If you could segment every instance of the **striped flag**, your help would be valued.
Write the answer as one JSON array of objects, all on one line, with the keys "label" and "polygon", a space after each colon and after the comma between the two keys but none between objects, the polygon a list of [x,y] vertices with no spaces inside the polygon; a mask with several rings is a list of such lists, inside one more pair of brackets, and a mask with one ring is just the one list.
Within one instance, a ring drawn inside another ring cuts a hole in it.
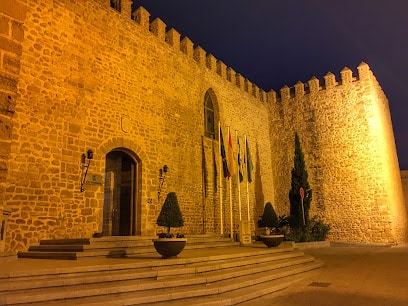
[{"label": "striped flag", "polygon": [[229,135],[229,141],[228,156],[229,170],[228,179],[234,175],[235,175],[236,171],[236,163],[233,148],[232,139],[230,131],[228,129]]},{"label": "striped flag", "polygon": [[241,157],[240,144],[239,137],[237,137],[237,141],[238,155],[238,161],[239,177],[239,181],[242,182],[244,178],[243,173],[243,165]]}]

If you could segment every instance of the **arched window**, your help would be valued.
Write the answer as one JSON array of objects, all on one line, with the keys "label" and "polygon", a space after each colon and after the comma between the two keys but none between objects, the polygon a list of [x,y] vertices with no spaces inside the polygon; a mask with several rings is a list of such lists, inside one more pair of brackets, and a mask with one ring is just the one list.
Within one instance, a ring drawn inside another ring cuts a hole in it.
[{"label": "arched window", "polygon": [[206,137],[215,138],[215,132],[214,121],[215,123],[214,107],[213,102],[208,91],[207,91],[205,95],[204,102],[204,117],[205,135]]}]

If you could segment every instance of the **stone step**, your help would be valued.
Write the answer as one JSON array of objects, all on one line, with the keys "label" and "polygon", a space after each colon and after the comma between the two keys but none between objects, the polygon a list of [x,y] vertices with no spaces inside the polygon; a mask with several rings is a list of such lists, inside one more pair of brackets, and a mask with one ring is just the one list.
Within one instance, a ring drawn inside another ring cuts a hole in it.
[{"label": "stone step", "polygon": [[28,252],[18,252],[17,256],[20,258],[42,259],[59,259],[70,260],[74,260],[78,259],[77,257],[77,253],[75,252],[40,252],[30,251]]},{"label": "stone step", "polygon": [[[265,258],[282,258],[276,256],[295,256],[295,254],[304,254],[299,251],[294,251],[293,244],[284,242],[280,247],[268,249],[269,248],[246,248],[240,247],[219,249],[211,249],[203,251],[190,250],[185,252],[185,258],[174,258],[170,260],[164,260],[158,255],[156,259],[136,256],[130,258],[136,259],[127,263],[122,262],[113,264],[113,261],[109,261],[109,264],[101,263],[92,259],[86,263],[92,262],[92,265],[77,265],[73,264],[67,265],[58,265],[58,269],[52,268],[46,268],[42,267],[38,269],[31,269],[26,271],[22,271],[5,273],[0,273],[0,280],[18,280],[25,277],[37,276],[54,278],[56,274],[60,277],[68,275],[80,274],[84,272],[96,272],[100,273],[104,271],[123,270],[146,268],[157,269],[163,269],[171,267],[176,268],[188,265],[193,265],[196,267],[205,266],[209,261],[214,266],[224,263],[244,261],[251,263],[251,260],[261,260],[260,257],[266,254]],[[53,261],[54,265],[57,262]]]},{"label": "stone step", "polygon": [[[82,244],[84,245],[88,244],[107,243],[121,244],[132,243],[149,243],[152,239],[156,239],[158,236],[103,236],[99,238],[84,238],[62,239],[42,239],[39,244],[64,245]],[[195,243],[197,242],[202,243],[214,241],[231,241],[231,239],[223,236],[224,235],[207,235],[204,234],[200,235],[186,235],[187,240]]]},{"label": "stone step", "polygon": [[141,304],[210,295],[216,295],[281,278],[315,269],[322,266],[311,258],[299,258],[295,259],[278,260],[273,263],[265,263],[254,266],[248,266],[241,268],[232,268],[215,273],[215,271],[202,273],[195,275],[175,277],[171,279],[157,280],[153,278],[132,280],[123,280],[110,282],[75,285],[60,287],[20,290],[14,293],[3,293],[0,299],[0,303],[13,304],[39,302],[46,306],[48,301],[57,301],[63,305],[98,305],[103,295],[103,305]]},{"label": "stone step", "polygon": [[249,256],[243,256],[236,258],[229,256],[224,256],[224,258],[210,260],[200,261],[186,265],[154,266],[138,265],[115,266],[109,267],[95,271],[89,271],[89,267],[84,267],[84,271],[64,271],[60,270],[58,276],[51,270],[51,274],[41,273],[37,270],[29,276],[26,275],[14,277],[12,281],[10,276],[0,280],[0,291],[8,291],[74,285],[119,281],[120,280],[143,279],[153,279],[161,280],[177,276],[190,274],[193,275],[212,272],[213,274],[208,274],[206,278],[215,278],[220,270],[224,270],[222,277],[226,277],[230,276],[228,269],[235,269],[241,267],[245,268],[250,266],[253,272],[256,266],[263,269],[262,264],[274,264],[276,268],[278,260],[281,265],[286,263],[282,260],[290,260],[298,258],[305,262],[314,259],[309,257],[305,257],[303,252],[297,251],[292,252],[288,251],[278,253],[254,252]]},{"label": "stone step", "polygon": [[[209,262],[216,263],[225,260],[244,260],[255,256],[264,255],[271,256],[282,253],[287,254],[294,251],[294,246],[292,242],[283,242],[280,246],[275,248],[257,247],[231,247],[220,249],[190,250],[185,251],[179,258],[173,258],[170,260],[163,260],[159,254],[156,258],[141,256],[134,256],[117,261],[114,259],[108,259],[108,262],[92,258],[81,264],[72,263],[62,264],[58,261],[52,261],[48,266],[47,261],[42,261],[42,268],[34,269],[21,270],[14,272],[4,272],[0,271],[0,280],[4,279],[13,280],[26,277],[37,276],[48,276],[55,277],[55,275],[61,276],[74,273],[89,272],[98,272],[108,270],[120,270],[142,268],[176,267],[186,265],[197,264]],[[55,269],[55,263],[58,263],[58,267]],[[129,263],[125,262],[129,258]],[[30,264],[30,261],[25,262]]]},{"label": "stone step", "polygon": [[51,244],[54,245],[89,245],[91,240],[90,238],[78,238],[76,239],[42,239],[40,242],[41,245]]},{"label": "stone step", "polygon": [[[81,252],[91,250],[108,249],[115,248],[113,249],[133,248],[135,249],[152,248],[153,244],[151,240],[144,242],[129,242],[125,244],[113,243],[93,243],[89,245],[70,244],[42,244],[35,246],[30,246],[28,251],[59,251],[63,252],[64,251]],[[194,249],[212,247],[238,246],[240,242],[224,241],[216,241],[198,242],[194,242],[187,240],[186,244],[185,249]]]},{"label": "stone step", "polygon": [[[130,256],[138,254],[143,255],[156,253],[152,241],[153,237],[131,236],[109,236],[111,237],[71,239],[60,239],[50,240],[52,239],[41,240],[39,245],[35,246],[31,246],[27,252],[19,252],[17,257],[22,258],[45,259],[67,259],[74,260],[82,258],[95,257],[111,257]],[[198,235],[196,236],[188,236],[185,249],[216,248],[239,245],[239,243],[219,235]]]},{"label": "stone step", "polygon": [[[59,265],[57,261],[50,261],[50,268],[45,261],[41,261],[38,268],[0,273],[0,305],[102,305],[111,305],[165,303],[171,305],[198,305],[208,303],[216,305],[236,303],[260,296],[288,286],[296,279],[313,270],[321,267],[323,263],[297,249],[292,242],[283,242],[279,247],[267,248],[260,243],[249,246],[184,250],[184,257],[162,260],[159,255],[151,256],[136,255],[118,259],[91,259]],[[26,264],[31,260],[22,259]]]},{"label": "stone step", "polygon": [[[195,284],[190,284],[196,280],[206,276],[199,276],[189,281],[189,285],[187,284],[176,286],[171,282],[157,283],[157,288],[149,288],[144,285],[132,287],[132,285],[122,286],[123,290],[119,293],[109,293],[98,287],[94,288],[95,296],[90,296],[66,300],[54,301],[43,301],[29,305],[59,305],[61,306],[70,305],[145,305],[151,303],[157,303],[155,305],[205,305],[210,302],[214,305],[219,305],[223,303],[226,305],[232,305],[279,290],[283,289],[299,279],[305,276],[304,273],[320,268],[323,264],[319,262],[313,261],[307,263],[285,267],[273,272],[269,270],[251,274],[222,280],[211,283],[205,283],[201,281]],[[23,297],[19,300],[23,303],[29,302]],[[11,298],[8,302],[13,302]]]},{"label": "stone step", "polygon": [[[18,252],[18,258],[49,259],[68,259],[73,260],[92,257],[123,257],[137,255],[157,254],[157,253],[153,245],[148,246],[128,247],[120,247],[112,248],[114,247],[96,248],[88,246],[70,246],[66,245],[62,246],[45,245],[31,246],[28,252]],[[195,249],[222,248],[226,247],[239,246],[239,243],[233,242],[217,242],[219,243],[193,244],[186,244],[184,250]]]},{"label": "stone step", "polygon": [[262,296],[280,291],[296,284],[304,279],[310,271],[303,271],[305,272],[279,278],[258,284],[253,285],[248,288],[237,289],[230,292],[222,293],[215,296],[204,296],[188,298],[159,302],[148,303],[147,305],[152,306],[213,306],[234,305],[248,301]]},{"label": "stone step", "polygon": [[42,251],[38,251],[18,252],[18,258],[44,259],[59,259],[76,260],[81,258],[98,257],[122,257],[126,255],[126,250],[122,249],[108,249],[110,250],[90,251],[85,252],[65,251],[48,251],[44,250]]}]

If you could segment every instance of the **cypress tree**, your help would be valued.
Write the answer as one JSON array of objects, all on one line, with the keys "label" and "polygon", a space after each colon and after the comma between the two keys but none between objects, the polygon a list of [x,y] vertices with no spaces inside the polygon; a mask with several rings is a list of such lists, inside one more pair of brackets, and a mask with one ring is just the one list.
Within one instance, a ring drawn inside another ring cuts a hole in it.
[{"label": "cypress tree", "polygon": [[170,234],[170,227],[180,227],[184,225],[182,214],[180,210],[177,197],[175,192],[171,192],[167,194],[165,201],[163,205],[160,213],[157,219],[157,225],[167,227],[167,234]]},{"label": "cypress tree", "polygon": [[295,141],[294,162],[294,166],[291,172],[291,188],[289,193],[290,207],[290,214],[291,226],[294,228],[298,228],[303,226],[303,217],[301,201],[300,192],[301,186],[304,190],[304,197],[303,202],[305,218],[307,224],[309,217],[309,213],[310,203],[312,199],[312,192],[309,185],[308,180],[308,174],[305,168],[304,156],[302,150],[300,143],[299,138],[297,133],[295,133]]}]

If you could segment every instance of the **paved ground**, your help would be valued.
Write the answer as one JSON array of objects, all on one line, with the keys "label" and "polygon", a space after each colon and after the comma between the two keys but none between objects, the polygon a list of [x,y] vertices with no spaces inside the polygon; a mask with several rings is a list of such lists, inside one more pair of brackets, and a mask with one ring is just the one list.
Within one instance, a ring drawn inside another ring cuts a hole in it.
[{"label": "paved ground", "polygon": [[408,306],[408,246],[402,247],[334,247],[304,250],[305,252],[323,260],[327,266],[315,272],[312,276],[302,281],[297,285],[277,293],[241,304],[254,306],[258,305],[301,306],[324,306],[336,305],[359,306],[371,305],[378,306]]}]

